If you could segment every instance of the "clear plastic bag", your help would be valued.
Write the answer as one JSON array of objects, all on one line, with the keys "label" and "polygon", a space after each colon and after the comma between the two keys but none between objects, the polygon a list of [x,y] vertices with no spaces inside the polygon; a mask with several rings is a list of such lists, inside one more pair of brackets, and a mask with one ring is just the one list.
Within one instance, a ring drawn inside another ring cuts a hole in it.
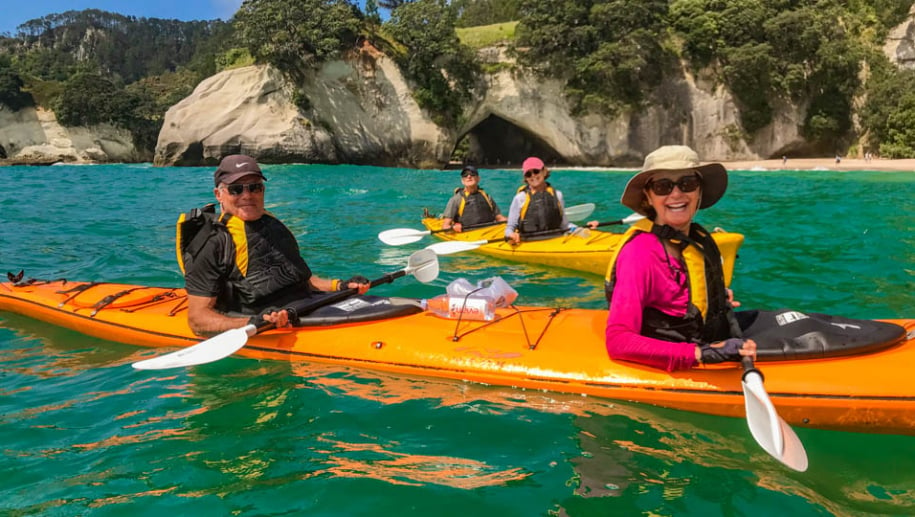
[{"label": "clear plastic bag", "polygon": [[505,281],[500,276],[488,278],[476,283],[476,285],[472,284],[465,278],[459,278],[455,280],[448,285],[446,290],[448,295],[453,298],[464,297],[468,296],[472,298],[484,298],[492,301],[495,307],[508,307],[517,299],[518,293]]}]

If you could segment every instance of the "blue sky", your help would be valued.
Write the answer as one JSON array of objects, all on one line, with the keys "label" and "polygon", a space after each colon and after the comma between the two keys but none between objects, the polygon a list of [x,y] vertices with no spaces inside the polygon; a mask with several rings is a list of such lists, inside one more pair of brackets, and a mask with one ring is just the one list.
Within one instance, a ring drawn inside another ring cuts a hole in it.
[{"label": "blue sky", "polygon": [[96,9],[139,17],[190,20],[229,19],[241,4],[243,0],[2,0],[3,7],[0,11],[0,34],[7,33],[15,35],[16,27],[28,20],[51,14],[73,10]]}]

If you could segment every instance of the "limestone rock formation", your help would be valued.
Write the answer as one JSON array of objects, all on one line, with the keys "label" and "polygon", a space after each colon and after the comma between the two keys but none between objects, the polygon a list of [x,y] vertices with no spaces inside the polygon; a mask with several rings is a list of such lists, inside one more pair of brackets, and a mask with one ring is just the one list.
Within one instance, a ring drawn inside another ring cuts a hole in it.
[{"label": "limestone rock formation", "polygon": [[[461,128],[441,128],[413,101],[411,86],[389,58],[367,46],[354,58],[328,62],[294,85],[276,69],[263,65],[225,71],[200,83],[193,94],[169,110],[156,148],[156,165],[192,165],[215,164],[224,154],[247,153],[264,162],[356,163],[424,168],[445,166],[458,143],[467,137],[471,159],[484,164],[515,166],[527,155],[539,155],[549,163],[601,166],[627,166],[640,163],[643,156],[661,144],[688,143],[708,160],[758,159],[781,155],[785,150],[804,145],[797,129],[804,113],[799,107],[784,106],[772,124],[749,139],[740,131],[738,110],[728,91],[719,85],[693,77],[687,72],[661,86],[664,104],[610,118],[599,115],[573,116],[559,81],[535,77],[519,69],[507,68],[486,78],[466,112]],[[503,63],[509,60],[498,48],[490,51],[492,58]]]},{"label": "limestone rock formation", "polygon": [[215,163],[225,154],[242,153],[254,156],[263,162],[365,163],[419,167],[434,167],[446,162],[453,148],[454,139],[430,119],[413,100],[409,86],[395,65],[385,56],[379,54],[368,58],[325,63],[300,85],[293,85],[277,70],[269,66],[253,66],[222,72],[202,82],[193,93],[168,111],[157,145],[155,160],[156,165],[190,165]]},{"label": "limestone rock formation", "polygon": [[102,124],[90,127],[64,127],[59,124],[53,112],[39,108],[26,108],[13,112],[0,105],[0,163],[11,165],[21,164],[36,165],[43,165],[61,162],[72,163],[138,162],[150,159],[135,147],[132,136],[129,131],[106,124]]},{"label": "limestone rock formation", "polygon": [[906,21],[891,30],[884,48],[884,52],[890,60],[902,68],[915,69],[915,4],[913,4]]}]

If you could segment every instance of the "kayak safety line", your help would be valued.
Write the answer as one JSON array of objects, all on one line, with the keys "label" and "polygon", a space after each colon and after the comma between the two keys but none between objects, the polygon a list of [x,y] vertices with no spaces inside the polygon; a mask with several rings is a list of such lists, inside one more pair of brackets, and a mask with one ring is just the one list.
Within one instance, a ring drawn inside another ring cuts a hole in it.
[{"label": "kayak safety line", "polygon": [[[522,327],[525,336],[525,340],[529,350],[535,350],[545,335],[556,315],[567,308],[551,308],[547,307],[541,308],[533,308],[522,310],[513,305],[509,307],[515,311],[510,314],[488,322],[482,322],[478,325],[463,332],[459,332],[459,325],[457,325],[451,339],[454,342],[458,342],[465,337],[478,331],[507,321],[512,318],[517,316]],[[548,321],[537,337],[535,341],[531,341],[529,332],[525,324],[523,315],[526,313],[551,311]]]},{"label": "kayak safety line", "polygon": [[[144,300],[142,303],[132,304],[129,307],[121,308],[122,311],[131,313],[157,305],[169,302],[178,299],[178,296],[175,294],[176,288],[171,288],[170,290],[157,294],[148,300]],[[169,314],[169,316],[174,316],[176,311],[173,309]],[[186,300],[186,296],[182,298],[182,303]]]},{"label": "kayak safety line", "polygon": [[87,290],[93,287],[104,284],[104,282],[89,282],[89,283],[78,285],[68,290],[64,291],[57,291],[58,294],[65,294],[74,293],[58,304],[58,308],[61,308],[81,294]]}]

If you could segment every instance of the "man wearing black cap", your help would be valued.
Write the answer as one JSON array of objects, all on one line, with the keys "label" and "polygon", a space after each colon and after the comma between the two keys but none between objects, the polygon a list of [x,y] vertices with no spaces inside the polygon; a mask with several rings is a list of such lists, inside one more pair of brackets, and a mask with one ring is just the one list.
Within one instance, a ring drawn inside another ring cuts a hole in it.
[{"label": "man wearing black cap", "polygon": [[291,302],[311,295],[311,290],[332,291],[353,288],[364,294],[369,289],[369,280],[357,275],[347,281],[325,279],[314,275],[302,258],[295,237],[283,223],[264,210],[265,178],[255,159],[245,155],[230,155],[223,159],[214,174],[214,195],[220,207],[221,216],[212,218],[212,223],[187,243],[179,243],[188,299],[188,324],[195,334],[206,336],[265,320],[279,327],[289,326],[287,311],[277,309]]},{"label": "man wearing black cap", "polygon": [[453,195],[446,205],[443,217],[442,229],[452,229],[456,232],[461,232],[463,228],[487,225],[496,222],[506,222],[506,217],[502,215],[496,203],[479,185],[480,180],[478,170],[472,165],[465,165],[461,172],[462,187],[456,188]]}]

